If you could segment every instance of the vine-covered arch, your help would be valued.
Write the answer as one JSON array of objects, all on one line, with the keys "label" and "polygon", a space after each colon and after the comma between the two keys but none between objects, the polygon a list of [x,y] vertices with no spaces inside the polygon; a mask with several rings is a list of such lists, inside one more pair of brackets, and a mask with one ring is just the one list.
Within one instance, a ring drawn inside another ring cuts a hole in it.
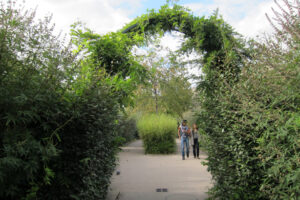
[{"label": "vine-covered arch", "polygon": [[137,18],[120,30],[122,33],[127,35],[138,42],[144,41],[153,36],[158,35],[162,36],[165,32],[174,31],[181,32],[187,40],[184,45],[190,49],[192,48],[207,55],[213,52],[219,51],[226,48],[226,43],[234,41],[235,34],[232,28],[221,18],[216,13],[208,18],[195,16],[187,9],[179,5],[175,5],[171,8],[167,4],[158,11],[153,10]]},{"label": "vine-covered arch", "polygon": [[132,41],[131,46],[125,48],[131,48],[135,45],[144,45],[154,37],[158,37],[162,36],[167,32],[175,31],[183,33],[185,40],[180,49],[183,53],[189,53],[193,50],[202,55],[203,59],[199,65],[202,69],[204,75],[199,86],[203,88],[209,96],[213,96],[212,91],[215,91],[216,85],[215,80],[222,77],[228,80],[228,83],[237,81],[242,63],[241,56],[247,54],[245,50],[243,41],[241,41],[239,34],[234,31],[232,27],[228,24],[219,16],[218,12],[213,13],[210,17],[201,17],[193,15],[189,9],[179,5],[175,5],[172,7],[166,5],[161,7],[158,11],[152,10],[145,14],[138,17],[124,27],[119,31],[117,33]]},{"label": "vine-covered arch", "polygon": [[202,55],[203,59],[199,63],[199,67],[202,67],[203,77],[199,85],[203,85],[204,90],[209,93],[215,90],[216,86],[215,80],[221,76],[226,78],[230,82],[236,79],[240,70],[241,62],[240,54],[244,51],[243,43],[239,41],[237,35],[232,28],[219,16],[217,12],[209,17],[201,17],[193,15],[189,10],[182,6],[176,5],[172,7],[166,5],[161,7],[158,11],[152,10],[145,14],[138,17],[117,32],[112,32],[105,35],[101,35],[95,34],[88,30],[84,32],[75,28],[73,34],[78,44],[79,48],[87,47],[90,56],[89,60],[93,62],[93,66],[97,66],[96,69],[104,69],[104,71],[113,77],[114,84],[118,85],[117,90],[122,92],[121,96],[126,96],[130,95],[139,82],[141,82],[147,73],[144,67],[136,61],[135,56],[131,50],[136,46],[144,46],[154,38],[163,36],[167,32],[175,31],[183,33],[186,40],[181,45],[181,49],[182,53],[189,53],[194,51]]}]

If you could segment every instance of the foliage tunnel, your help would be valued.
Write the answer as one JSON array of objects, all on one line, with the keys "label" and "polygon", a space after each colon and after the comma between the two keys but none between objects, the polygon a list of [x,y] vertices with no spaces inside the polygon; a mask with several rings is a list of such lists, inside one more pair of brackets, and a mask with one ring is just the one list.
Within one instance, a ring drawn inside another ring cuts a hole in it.
[{"label": "foliage tunnel", "polygon": [[[208,153],[207,164],[215,182],[214,186],[210,191],[212,199],[289,199],[296,199],[299,194],[299,146],[299,58],[299,17],[295,12],[282,18],[287,19],[295,19],[285,32],[277,29],[279,35],[283,33],[289,35],[281,41],[288,49],[281,49],[285,54],[276,51],[280,48],[272,48],[272,57],[267,49],[280,44],[262,45],[247,43],[216,13],[207,18],[194,16],[186,8],[176,5],[172,7],[164,6],[158,11],[152,11],[137,18],[118,32],[100,35],[74,25],[71,34],[73,44],[78,48],[73,50],[71,45],[64,45],[52,32],[49,17],[37,24],[34,20],[34,14],[15,9],[11,5],[7,7],[1,5],[0,20],[0,103],[0,199],[105,199],[110,177],[115,166],[118,139],[119,113],[132,103],[133,92],[147,77],[147,73],[141,64],[137,62],[132,52],[132,47],[147,45],[153,38],[162,36],[167,31],[177,31],[183,33],[186,40],[182,45],[180,50],[183,54],[195,51],[204,57],[198,64],[202,67],[203,74],[198,86],[201,110],[198,114],[198,122],[208,137],[206,149]],[[298,6],[293,4],[291,12]],[[273,77],[279,77],[275,82]],[[288,161],[288,166],[283,165]]]}]

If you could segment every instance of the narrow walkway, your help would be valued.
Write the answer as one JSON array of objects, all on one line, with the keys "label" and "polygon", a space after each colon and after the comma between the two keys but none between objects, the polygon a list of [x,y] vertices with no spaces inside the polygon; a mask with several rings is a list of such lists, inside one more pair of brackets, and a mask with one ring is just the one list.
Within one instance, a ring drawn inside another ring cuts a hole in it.
[{"label": "narrow walkway", "polygon": [[[121,149],[123,149],[123,151],[119,153],[119,164],[112,178],[107,200],[190,200],[203,200],[207,197],[206,193],[211,185],[211,175],[206,171],[206,167],[201,164],[205,157],[205,156],[201,151],[200,156],[200,160],[192,158],[193,156],[183,161],[178,150],[176,154],[170,155],[145,155],[143,149],[141,140],[138,140]],[[179,140],[177,140],[177,145],[179,148]],[[158,189],[168,189],[163,191]]]}]

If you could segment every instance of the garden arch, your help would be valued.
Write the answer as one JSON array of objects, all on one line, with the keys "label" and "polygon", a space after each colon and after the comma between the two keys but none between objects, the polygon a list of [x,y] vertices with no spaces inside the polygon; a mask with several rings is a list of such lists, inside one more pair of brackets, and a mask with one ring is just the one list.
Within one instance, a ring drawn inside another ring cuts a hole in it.
[{"label": "garden arch", "polygon": [[216,13],[208,18],[193,16],[188,9],[178,5],[174,5],[171,9],[168,5],[165,5],[157,12],[153,10],[137,18],[120,30],[121,33],[126,34],[138,45],[147,41],[151,37],[158,35],[162,36],[165,32],[172,31],[182,32],[187,40],[183,45],[186,51],[193,49],[204,54],[205,58],[214,53],[216,53],[231,47],[233,47],[225,44],[234,44],[235,38],[235,34],[232,28]]},{"label": "garden arch", "polygon": [[229,84],[237,80],[242,64],[241,54],[245,53],[243,43],[238,38],[231,26],[229,25],[216,13],[207,18],[203,17],[194,16],[189,10],[182,6],[176,5],[172,7],[166,5],[161,7],[159,11],[153,10],[137,18],[117,32],[113,32],[102,36],[96,35],[92,35],[89,33],[80,35],[88,44],[89,48],[92,52],[91,56],[97,68],[104,68],[107,73],[111,75],[117,75],[116,82],[120,80],[122,84],[119,84],[119,89],[124,97],[130,94],[133,90],[126,86],[131,84],[136,85],[145,77],[146,71],[143,66],[134,59],[135,57],[132,53],[133,46],[145,46],[151,39],[162,36],[167,32],[175,31],[183,33],[186,40],[182,43],[180,51],[184,53],[191,53],[193,50],[203,57],[198,65],[202,67],[203,77],[199,86],[203,88],[207,96],[214,97],[214,92],[219,87],[216,80],[220,78],[228,80]]}]

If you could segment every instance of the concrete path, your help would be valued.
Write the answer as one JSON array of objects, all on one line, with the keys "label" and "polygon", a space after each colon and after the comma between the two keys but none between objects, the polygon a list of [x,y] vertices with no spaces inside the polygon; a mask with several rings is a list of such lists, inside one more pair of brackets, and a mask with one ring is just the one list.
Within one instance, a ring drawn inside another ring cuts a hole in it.
[{"label": "concrete path", "polygon": [[[192,157],[182,161],[179,149],[176,154],[170,155],[145,155],[142,145],[142,141],[138,140],[121,149],[124,150],[119,153],[119,165],[111,180],[111,185],[108,194],[107,200],[190,200],[203,200],[207,197],[206,193],[211,186],[211,175],[207,172],[206,167],[201,164],[205,157],[205,156],[201,151],[200,156],[200,160]],[[179,148],[179,140],[177,140],[177,145]]]}]

